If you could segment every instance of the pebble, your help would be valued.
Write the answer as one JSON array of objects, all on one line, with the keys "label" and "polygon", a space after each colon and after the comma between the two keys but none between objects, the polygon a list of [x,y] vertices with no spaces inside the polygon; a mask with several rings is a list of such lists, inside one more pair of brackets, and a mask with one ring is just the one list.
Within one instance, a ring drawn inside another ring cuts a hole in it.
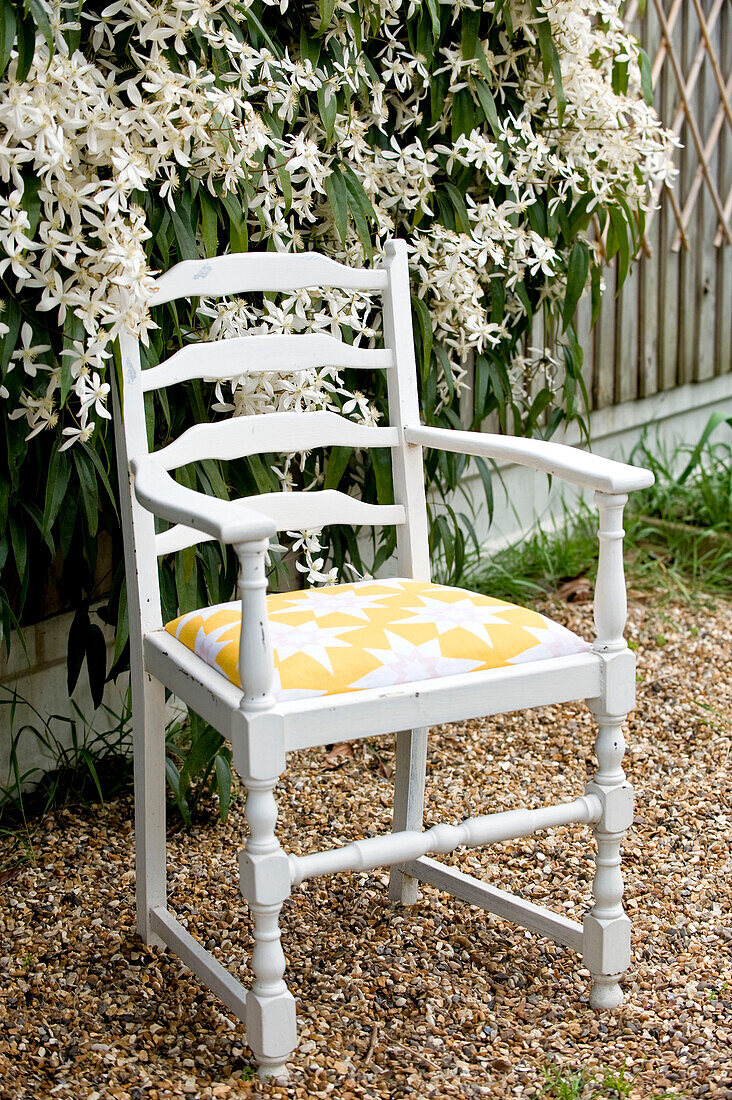
[{"label": "pebble", "polygon": [[[629,720],[627,770],[637,790],[636,822],[624,845],[625,900],[634,925],[633,961],[625,982],[626,1003],[614,1013],[597,1015],[588,1008],[588,974],[574,954],[424,886],[416,909],[393,909],[388,902],[385,870],[321,879],[297,889],[282,912],[288,983],[298,1001],[300,1037],[288,1085],[263,1085],[254,1075],[243,1027],[171,954],[144,947],[135,934],[131,805],[128,795],[101,807],[57,809],[36,828],[31,858],[8,872],[0,898],[0,1100],[153,1100],[281,1097],[374,1100],[402,1097],[540,1097],[549,1065],[567,1077],[583,1069],[590,1078],[625,1069],[629,1100],[661,1097],[732,1099],[732,863],[729,844],[732,687],[732,607],[630,602],[629,634],[638,657],[638,706]],[[594,723],[579,703],[437,727],[431,732],[425,825],[518,806],[563,801],[580,793],[590,773]],[[293,753],[279,792],[281,841],[297,854],[389,829],[393,743],[384,737],[324,765],[324,750]],[[211,801],[190,832],[173,832],[168,853],[169,901],[191,932],[248,983],[251,924],[237,885],[236,855],[246,834],[241,789],[236,790],[229,822],[221,826]],[[593,864],[589,832],[579,826],[446,857],[452,865],[580,920],[589,903]],[[591,637],[591,607],[553,603],[548,614]],[[11,837],[0,838],[0,867],[17,858]]]}]

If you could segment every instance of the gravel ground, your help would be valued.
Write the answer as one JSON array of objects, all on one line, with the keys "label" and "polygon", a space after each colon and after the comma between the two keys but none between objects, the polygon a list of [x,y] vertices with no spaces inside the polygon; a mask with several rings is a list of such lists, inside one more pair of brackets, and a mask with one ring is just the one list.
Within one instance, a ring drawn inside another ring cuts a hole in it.
[{"label": "gravel ground", "polygon": [[[82,812],[60,811],[43,822],[32,858],[3,886],[0,907],[0,960],[5,981],[0,1008],[0,1096],[5,1100],[201,1097],[537,1097],[550,1074],[586,1073],[585,1097],[732,1097],[732,863],[729,842],[729,753],[732,730],[732,631],[729,606],[650,610],[638,599],[631,604],[629,635],[640,656],[638,708],[630,720],[628,771],[638,790],[637,819],[625,846],[626,902],[634,925],[633,962],[625,983],[626,1004],[614,1014],[596,1014],[588,1008],[588,976],[573,953],[424,887],[416,910],[390,909],[383,872],[316,880],[295,891],[283,914],[289,983],[299,1003],[300,1039],[289,1086],[264,1086],[252,1074],[243,1030],[174,958],[145,948],[134,934],[131,808],[127,799]],[[432,737],[426,823],[570,798],[581,790],[591,768],[592,722],[584,707],[572,705],[437,728]],[[306,752],[295,756],[281,791],[281,837],[297,853],[389,827],[393,749],[386,739],[342,753]],[[247,981],[250,923],[237,886],[236,852],[245,832],[240,795],[226,827],[211,819],[170,838],[170,903],[193,933]],[[455,865],[580,919],[588,903],[592,866],[589,833],[578,826],[450,858]],[[589,634],[589,604],[553,607],[554,616]]]}]

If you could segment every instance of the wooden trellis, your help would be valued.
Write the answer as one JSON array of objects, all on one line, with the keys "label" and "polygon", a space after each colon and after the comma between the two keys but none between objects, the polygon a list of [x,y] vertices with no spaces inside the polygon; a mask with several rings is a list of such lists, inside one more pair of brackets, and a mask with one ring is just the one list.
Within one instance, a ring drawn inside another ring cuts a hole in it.
[{"label": "wooden trellis", "polygon": [[[692,383],[710,383],[702,394],[687,394],[689,402],[714,403],[720,395],[732,392],[732,361],[732,0],[630,0],[625,13],[630,31],[640,39],[650,59],[654,106],[664,124],[681,143],[674,157],[679,172],[673,183],[658,190],[646,219],[643,248],[624,285],[618,286],[618,261],[605,268],[605,287],[596,324],[592,325],[589,298],[580,301],[576,330],[584,356],[583,375],[592,410],[616,406]],[[541,347],[545,334],[538,320],[527,343]]]},{"label": "wooden trellis", "polygon": [[[678,87],[679,102],[672,121],[665,120],[676,137],[680,135],[685,122],[699,162],[686,196],[678,197],[672,187],[665,188],[678,228],[672,247],[676,251],[690,248],[688,229],[702,188],[706,185],[718,218],[718,224],[714,242],[716,247],[732,243],[732,187],[725,198],[721,195],[711,167],[711,161],[726,123],[732,129],[732,72],[725,78],[720,60],[720,49],[714,38],[721,12],[730,0],[714,0],[705,12],[702,0],[673,0],[667,12],[665,0],[652,0],[660,30],[660,38],[652,69],[653,88],[657,89],[664,66],[669,66]],[[706,64],[711,71],[719,98],[718,106],[704,141],[694,96],[700,74]],[[699,24],[699,39],[691,64],[685,73],[680,55],[681,50],[675,41],[675,32],[686,7],[692,7]],[[639,6],[635,0],[628,12],[629,22],[636,18]]]},{"label": "wooden trellis", "polygon": [[631,0],[626,10],[630,30],[639,37],[650,58],[655,107],[664,123],[681,142],[675,158],[679,173],[672,186],[661,189],[646,220],[644,250],[619,294],[615,264],[607,269],[606,286],[596,327],[591,330],[588,304],[581,304],[579,335],[585,354],[584,377],[594,408],[617,405],[692,382],[704,382],[732,372],[732,0]]}]

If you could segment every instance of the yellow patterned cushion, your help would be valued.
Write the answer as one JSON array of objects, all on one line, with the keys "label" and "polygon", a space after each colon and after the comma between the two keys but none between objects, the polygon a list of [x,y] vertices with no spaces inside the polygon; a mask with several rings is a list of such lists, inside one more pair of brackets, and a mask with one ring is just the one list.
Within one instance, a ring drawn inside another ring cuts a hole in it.
[{"label": "yellow patterned cushion", "polygon": [[[565,628],[535,611],[462,589],[412,580],[388,579],[269,595],[267,599],[275,669],[274,696],[284,701],[389,686],[579,653],[590,649],[589,644]],[[238,686],[238,659],[241,613],[240,603],[236,601],[190,612],[167,624],[165,629]]]}]

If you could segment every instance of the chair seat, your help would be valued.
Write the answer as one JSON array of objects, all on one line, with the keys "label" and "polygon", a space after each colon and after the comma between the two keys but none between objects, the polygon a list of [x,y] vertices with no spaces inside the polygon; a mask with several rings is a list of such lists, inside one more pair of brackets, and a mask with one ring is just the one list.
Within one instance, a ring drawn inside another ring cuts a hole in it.
[{"label": "chair seat", "polygon": [[[267,600],[275,673],[273,693],[276,700],[289,701],[403,684],[588,652],[592,646],[574,633],[536,611],[467,590],[407,579],[376,580],[268,595]],[[166,624],[165,630],[237,686],[241,611],[239,600],[192,611]]]}]

